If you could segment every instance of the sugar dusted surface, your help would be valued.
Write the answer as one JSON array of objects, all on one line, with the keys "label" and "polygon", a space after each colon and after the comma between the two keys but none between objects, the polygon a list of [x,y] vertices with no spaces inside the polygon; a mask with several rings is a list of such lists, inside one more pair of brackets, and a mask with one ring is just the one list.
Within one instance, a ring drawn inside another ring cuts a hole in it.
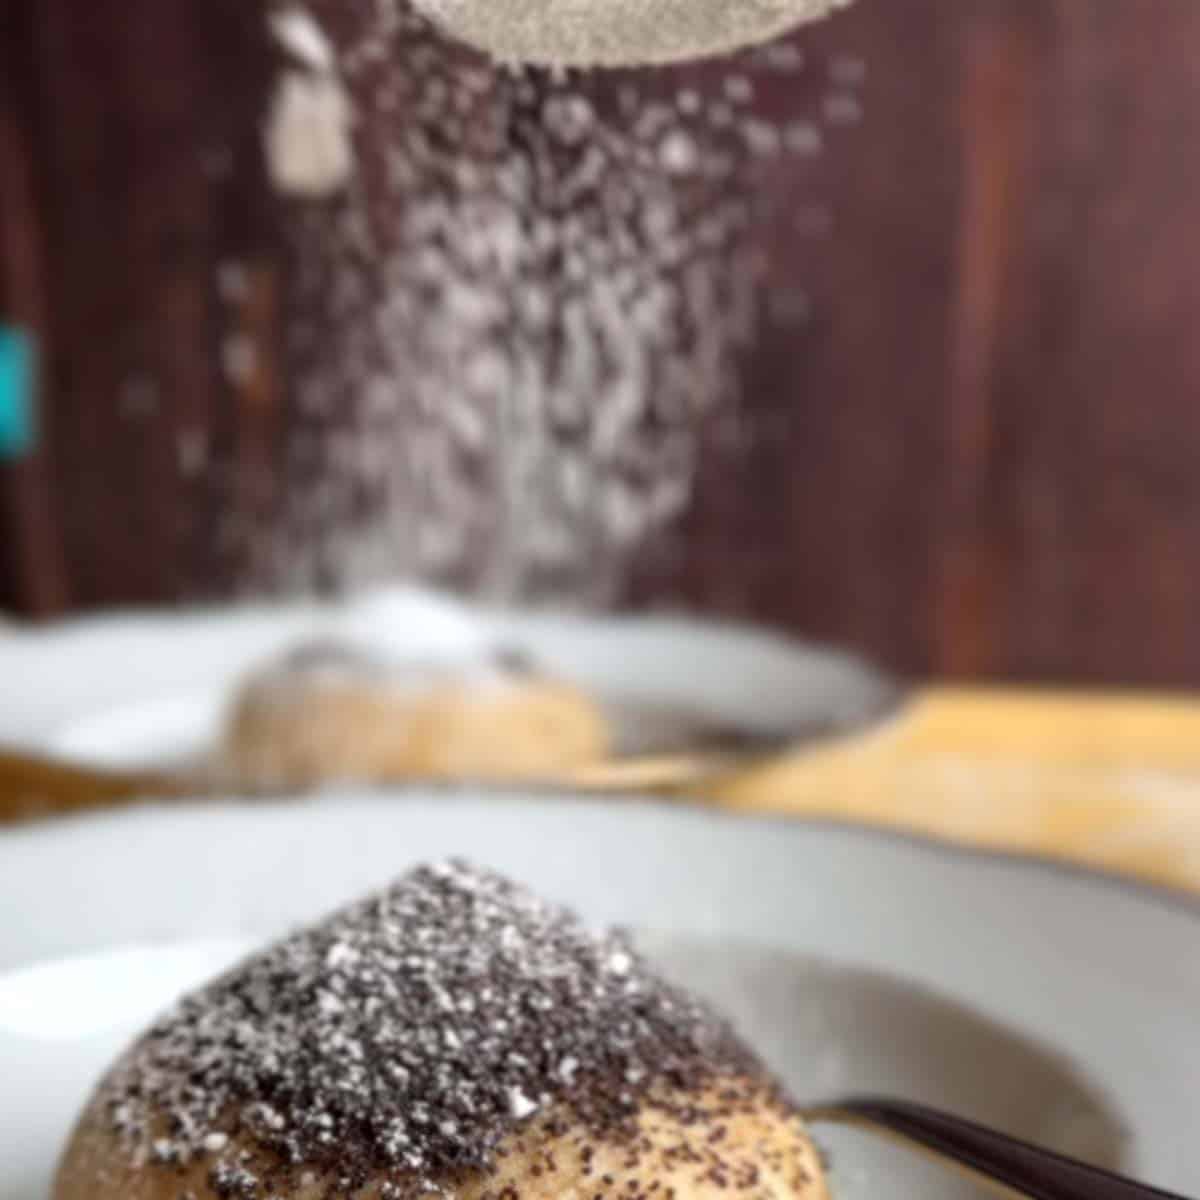
[{"label": "sugar dusted surface", "polygon": [[416,869],[389,889],[257,955],[165,1016],[119,1065],[100,1093],[101,1116],[135,1163],[165,1169],[205,1161],[212,1190],[229,1197],[269,1196],[308,1170],[331,1180],[330,1195],[349,1195],[381,1173],[396,1196],[450,1190],[464,1175],[491,1167],[499,1143],[525,1123],[548,1116],[620,1137],[647,1096],[695,1097],[715,1079],[758,1075],[757,1064],[727,1026],[690,996],[660,980],[620,934],[593,935],[571,915],[495,875],[458,862]]}]

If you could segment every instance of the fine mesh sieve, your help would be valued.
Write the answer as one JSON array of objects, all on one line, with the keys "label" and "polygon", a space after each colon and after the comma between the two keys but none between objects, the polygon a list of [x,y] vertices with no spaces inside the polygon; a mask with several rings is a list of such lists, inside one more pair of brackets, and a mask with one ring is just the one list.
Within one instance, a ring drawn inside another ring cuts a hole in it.
[{"label": "fine mesh sieve", "polygon": [[415,6],[452,36],[500,60],[559,67],[584,66],[626,67],[680,61],[725,53],[765,41],[793,27],[817,19],[847,5],[850,0],[415,0]]}]

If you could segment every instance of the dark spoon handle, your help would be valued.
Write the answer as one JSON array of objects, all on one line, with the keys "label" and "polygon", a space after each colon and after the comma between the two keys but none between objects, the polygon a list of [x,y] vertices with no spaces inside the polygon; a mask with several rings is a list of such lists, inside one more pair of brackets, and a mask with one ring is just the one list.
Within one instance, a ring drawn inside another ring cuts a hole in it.
[{"label": "dark spoon handle", "polygon": [[816,1109],[806,1114],[810,1120],[859,1125],[889,1134],[933,1152],[938,1157],[951,1160],[983,1180],[1036,1200],[1184,1200],[1188,1198],[1146,1186],[1036,1147],[956,1117],[915,1104],[863,1098]]}]

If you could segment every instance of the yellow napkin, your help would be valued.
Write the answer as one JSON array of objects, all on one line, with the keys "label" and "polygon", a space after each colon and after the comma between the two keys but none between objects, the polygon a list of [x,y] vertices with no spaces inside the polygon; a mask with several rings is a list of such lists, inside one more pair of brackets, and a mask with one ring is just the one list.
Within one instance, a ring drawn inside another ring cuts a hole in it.
[{"label": "yellow napkin", "polygon": [[1038,854],[1095,866],[1154,882],[1200,890],[1200,700],[1151,696],[940,688],[920,692],[892,719],[870,733],[802,752],[728,780],[718,788],[718,800],[739,810],[815,815],[896,827],[976,845]]}]

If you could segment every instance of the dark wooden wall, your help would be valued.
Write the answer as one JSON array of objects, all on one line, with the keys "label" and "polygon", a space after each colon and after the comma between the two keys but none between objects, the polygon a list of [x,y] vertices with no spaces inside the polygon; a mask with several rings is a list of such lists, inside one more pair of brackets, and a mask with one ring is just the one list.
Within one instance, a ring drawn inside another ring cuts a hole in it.
[{"label": "dark wooden wall", "polygon": [[[802,277],[815,305],[804,334],[768,339],[747,372],[758,437],[739,466],[713,465],[677,554],[642,571],[632,600],[743,615],[852,644],[909,673],[1200,685],[1200,326],[1200,5],[1194,0],[863,0],[845,16],[803,36],[813,55],[866,61],[862,121],[837,135],[805,188],[806,202],[833,215],[828,237],[799,234],[778,247],[773,269]],[[227,485],[249,463],[269,474],[285,386],[268,356],[232,385],[218,349],[239,328],[272,338],[278,293],[271,215],[264,205],[253,112],[262,108],[260,23],[246,0],[8,0],[0,28],[0,313],[36,326],[46,350],[48,412],[39,456],[0,471],[0,603],[38,613],[127,602],[162,603],[223,590],[237,571],[219,536],[228,506],[263,502]],[[220,263],[237,260],[250,268],[234,303],[218,289]]]},{"label": "dark wooden wall", "polygon": [[[1200,200],[1200,7],[1186,0],[869,0],[815,39],[828,47],[855,47],[870,62],[864,125],[832,147],[831,189],[837,228],[817,259],[824,315],[800,352],[787,345],[761,356],[764,388],[785,371],[795,410],[790,435],[764,453],[741,489],[712,487],[692,539],[686,591],[711,597],[736,587],[728,605],[872,649],[895,664],[957,675],[1200,684],[1200,240],[1193,227]],[[770,543],[790,552],[760,556],[758,531],[767,520]]]}]

